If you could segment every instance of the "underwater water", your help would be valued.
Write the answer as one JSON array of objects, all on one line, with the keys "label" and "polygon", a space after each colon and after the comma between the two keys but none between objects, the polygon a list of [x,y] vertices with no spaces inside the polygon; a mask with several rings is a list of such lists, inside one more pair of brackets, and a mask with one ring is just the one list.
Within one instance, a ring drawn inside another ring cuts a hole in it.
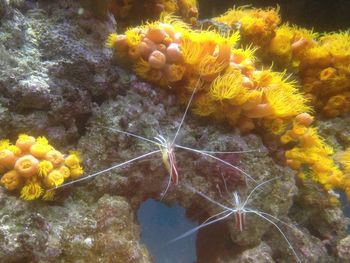
[{"label": "underwater water", "polygon": [[186,210],[178,205],[168,206],[161,202],[150,199],[142,203],[138,211],[137,215],[141,228],[141,240],[148,248],[156,263],[190,263],[196,261],[196,233],[190,236],[175,242],[170,242],[170,241],[188,230],[197,226],[197,224],[188,220],[186,217]]}]

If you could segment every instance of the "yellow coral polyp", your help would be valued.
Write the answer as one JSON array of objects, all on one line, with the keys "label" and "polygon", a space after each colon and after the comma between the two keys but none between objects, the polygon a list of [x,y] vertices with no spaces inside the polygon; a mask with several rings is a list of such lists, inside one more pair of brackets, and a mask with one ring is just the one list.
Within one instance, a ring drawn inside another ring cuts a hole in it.
[{"label": "yellow coral polyp", "polygon": [[118,35],[115,33],[111,33],[108,37],[105,44],[107,46],[105,47],[111,48],[115,47],[116,44],[118,39]]},{"label": "yellow coral polyp", "polygon": [[33,144],[30,148],[30,153],[37,158],[41,158],[40,159],[44,158],[48,151],[49,152],[52,148],[53,147],[49,145],[44,143],[38,142],[38,138],[37,141],[37,142]]},{"label": "yellow coral polyp", "polygon": [[84,172],[83,168],[79,165],[72,167],[70,167],[70,178],[74,180],[75,179],[79,178],[83,173]]},{"label": "yellow coral polyp", "polygon": [[277,34],[270,43],[268,48],[269,52],[276,56],[283,57],[285,61],[282,61],[286,64],[289,62],[292,56],[291,36],[287,35],[279,34],[277,32]]},{"label": "yellow coral polyp", "polygon": [[81,160],[78,154],[73,153],[69,155],[65,158],[64,164],[69,167],[71,168],[72,167],[78,166],[81,162]]},{"label": "yellow coral polyp", "polygon": [[165,75],[168,81],[173,82],[179,81],[182,79],[185,72],[185,67],[184,67],[180,65],[174,64],[170,64],[172,65],[167,66],[165,70],[166,70]]},{"label": "yellow coral polyp", "polygon": [[190,65],[194,65],[200,62],[204,52],[204,47],[202,43],[193,41],[187,38],[183,38],[181,42],[181,52],[182,52],[185,63],[189,64]]},{"label": "yellow coral polyp", "polygon": [[236,98],[239,94],[244,94],[244,89],[241,85],[243,76],[237,71],[236,74],[232,73],[217,77],[212,83],[210,87],[209,93],[212,97],[214,99],[219,101],[224,100],[228,100]]},{"label": "yellow coral polyp", "polygon": [[149,76],[149,73],[151,70],[152,69],[149,63],[145,60],[141,58],[135,64],[134,69],[136,73],[136,74],[142,78],[147,80]]},{"label": "yellow coral polyp", "polygon": [[46,160],[42,160],[41,162],[40,160],[39,166],[39,170],[38,172],[39,176],[45,177],[46,176],[52,171],[54,167],[52,163],[51,162]]},{"label": "yellow coral polyp", "polygon": [[10,145],[10,141],[7,139],[4,139],[0,140],[0,151],[4,149],[7,149]]},{"label": "yellow coral polyp", "polygon": [[345,59],[345,62],[349,62],[350,56],[350,36],[349,31],[344,31],[344,32],[325,34],[320,38],[320,42],[322,46],[326,47],[330,54],[334,57],[336,61],[341,61]]},{"label": "yellow coral polyp", "polygon": [[49,201],[55,200],[54,199],[55,195],[55,191],[53,190],[49,190],[51,191],[46,191],[42,196],[42,200]]},{"label": "yellow coral polyp", "polygon": [[10,145],[6,148],[11,151],[16,155],[19,156],[22,154],[22,150],[18,147],[15,145]]},{"label": "yellow coral polyp", "polygon": [[38,199],[42,194],[44,190],[43,189],[38,182],[30,182],[24,186],[21,190],[20,195],[21,198],[28,201]]},{"label": "yellow coral polyp", "polygon": [[54,149],[53,149],[49,151],[48,151],[45,156],[45,159],[52,163],[55,167],[60,166],[64,160],[63,154],[60,152]]},{"label": "yellow coral polyp", "polygon": [[7,190],[12,191],[17,189],[21,186],[22,182],[22,178],[21,177],[16,170],[11,170],[3,175],[1,178],[0,182]]},{"label": "yellow coral polyp", "polygon": [[125,33],[127,43],[131,46],[137,46],[141,43],[142,39],[142,38],[138,29],[130,28]]},{"label": "yellow coral polyp", "polygon": [[285,132],[287,125],[283,119],[282,119],[276,118],[278,119],[269,119],[264,121],[264,126],[272,133],[277,135],[281,135],[284,131]]},{"label": "yellow coral polyp", "polygon": [[26,134],[20,134],[16,142],[16,146],[23,152],[28,152],[31,146],[35,143],[36,139],[32,136],[30,136]]},{"label": "yellow coral polyp", "polygon": [[288,117],[295,116],[301,113],[310,111],[310,107],[306,103],[307,101],[304,96],[297,91],[290,83],[286,83],[281,86],[275,85],[266,89],[265,92],[266,99],[269,104],[273,110],[274,114],[279,117]]},{"label": "yellow coral polyp", "polygon": [[199,76],[203,79],[207,81],[211,81],[220,74],[223,70],[227,68],[228,64],[224,61],[219,61],[216,57],[209,55],[207,55],[200,61],[197,69]]},{"label": "yellow coral polyp", "polygon": [[210,95],[207,93],[200,93],[194,100],[194,106],[192,111],[196,114],[200,116],[208,116],[215,112],[217,107],[215,102],[211,95]]},{"label": "yellow coral polyp", "polygon": [[44,183],[47,188],[53,188],[58,186],[62,184],[63,184],[64,180],[64,175],[58,170],[52,170],[44,179]]}]

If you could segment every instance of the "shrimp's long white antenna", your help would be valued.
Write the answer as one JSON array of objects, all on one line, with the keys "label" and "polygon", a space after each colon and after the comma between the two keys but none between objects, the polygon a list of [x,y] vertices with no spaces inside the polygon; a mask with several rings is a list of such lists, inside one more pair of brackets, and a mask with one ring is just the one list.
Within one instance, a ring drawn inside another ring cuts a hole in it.
[{"label": "shrimp's long white antenna", "polygon": [[138,139],[152,143],[158,146],[161,144],[156,141],[143,137],[133,133],[117,129],[108,127],[104,127],[111,130],[112,131],[113,131],[127,135],[133,137],[138,138]]},{"label": "shrimp's long white antenna", "polygon": [[[212,151],[204,150],[200,150],[193,148],[192,149],[206,153],[211,154],[232,154],[247,153],[256,152],[260,152],[260,150],[259,149],[253,150],[236,151]],[[179,146],[181,146],[176,144],[175,147]]]},{"label": "shrimp's long white antenna", "polygon": [[248,196],[244,202],[242,206],[242,207],[246,207],[245,206],[252,195],[257,189],[266,184],[271,182],[271,181],[275,180],[279,178],[281,178],[281,176],[277,176],[279,177],[275,177],[267,180],[261,183],[254,187],[252,191],[251,190]]},{"label": "shrimp's long white antenna", "polygon": [[[172,243],[183,238],[192,234],[200,229],[215,223],[217,222],[225,219],[232,215],[232,214],[236,212],[236,210],[230,209],[231,210],[226,210],[223,212],[229,212],[229,213],[223,216],[208,222],[202,224],[190,230],[179,236],[174,239],[171,240],[167,243]],[[217,215],[224,213],[222,212],[217,214],[214,216],[219,216]]]},{"label": "shrimp's long white antenna", "polygon": [[190,190],[198,194],[207,200],[216,205],[217,205],[226,210],[232,210],[232,208],[226,206],[212,199],[203,193],[197,190],[191,186],[190,186],[186,184],[184,184],[185,187]]},{"label": "shrimp's long white antenna", "polygon": [[188,111],[192,101],[195,93],[197,89],[200,82],[200,77],[199,77],[195,86],[195,88],[194,88],[188,103],[186,107],[185,111],[183,115],[180,123],[173,139],[171,144],[173,145],[174,144],[180,130],[186,117]]},{"label": "shrimp's long white antenna", "polygon": [[151,152],[150,152],[134,158],[122,163],[120,163],[118,164],[103,170],[95,173],[78,179],[58,186],[47,190],[48,191],[54,190],[68,186],[94,177],[120,167],[127,164],[137,160],[139,160],[146,157],[156,153],[161,152],[161,150],[156,150]]},{"label": "shrimp's long white antenna", "polygon": [[282,230],[277,224],[267,217],[258,212],[258,211],[248,209],[244,211],[247,213],[253,213],[262,218],[266,220],[277,228],[277,229],[281,234],[287,243],[289,247],[292,251],[298,262],[302,262],[298,255],[294,249],[291,243],[288,239],[286,235],[284,234]]},{"label": "shrimp's long white antenna", "polygon": [[240,172],[246,176],[253,181],[256,182],[256,180],[250,175],[238,167],[233,165],[232,164],[217,157],[212,155],[205,152],[203,152],[199,150],[197,150],[183,146],[179,145],[176,144],[175,147],[179,147],[177,148],[188,150],[194,152],[199,153],[214,159],[229,166],[234,169]]},{"label": "shrimp's long white antenna", "polygon": [[[263,215],[268,216],[277,221],[294,230],[295,230],[295,227],[292,226],[286,222],[285,222],[282,220],[270,214],[259,210],[260,211],[255,211],[258,212]],[[248,210],[253,210],[251,209],[250,209]]]}]

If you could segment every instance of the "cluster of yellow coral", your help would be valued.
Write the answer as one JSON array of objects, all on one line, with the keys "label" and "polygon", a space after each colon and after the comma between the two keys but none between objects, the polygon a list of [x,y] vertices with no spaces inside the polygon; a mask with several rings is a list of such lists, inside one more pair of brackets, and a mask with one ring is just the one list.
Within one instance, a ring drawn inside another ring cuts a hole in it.
[{"label": "cluster of yellow coral", "polygon": [[60,152],[50,145],[45,137],[40,137],[36,138],[22,133],[18,138],[15,144],[11,144],[9,140],[0,140],[0,174],[2,174],[0,182],[3,187],[10,191],[19,190],[21,199],[32,200],[40,198],[47,200],[52,200],[54,196],[54,191],[45,191],[62,184],[66,179],[75,179],[79,177],[83,174],[83,169],[81,166],[81,161],[77,152],[73,152],[66,157]]},{"label": "cluster of yellow coral", "polygon": [[277,27],[280,22],[278,8],[265,10],[257,9],[238,8],[230,10],[222,16],[216,18],[216,20],[234,27],[238,23],[240,24],[242,36],[246,36],[243,40],[247,43],[252,43],[260,48],[262,55],[284,68],[297,68],[302,86],[302,91],[308,94],[310,101],[314,106],[316,110],[328,117],[334,117],[342,115],[350,110],[350,35],[349,31],[336,33],[329,33],[319,34],[309,30],[286,24]]},{"label": "cluster of yellow coral", "polygon": [[128,29],[124,34],[119,35],[112,33],[107,40],[107,46],[114,49],[118,57],[132,63],[135,71],[141,78],[164,87],[170,87],[182,98],[188,98],[196,86],[197,92],[193,102],[193,111],[197,114],[203,116],[211,116],[220,120],[225,120],[233,126],[238,126],[242,132],[248,132],[262,121],[273,130],[278,130],[282,132],[286,124],[291,122],[296,115],[310,110],[306,103],[305,97],[299,92],[295,82],[288,80],[284,73],[274,72],[268,69],[258,70],[255,65],[254,49],[243,49],[234,47],[239,38],[237,33],[227,36],[223,36],[214,31],[194,31],[182,22],[171,17],[164,17],[163,20]]},{"label": "cluster of yellow coral", "polygon": [[[114,49],[118,58],[130,63],[139,77],[163,87],[169,87],[185,102],[196,87],[196,93],[193,98],[193,112],[201,116],[209,116],[219,120],[223,120],[245,132],[249,132],[256,127],[262,127],[279,136],[282,143],[289,147],[285,154],[289,166],[298,171],[301,178],[307,177],[320,184],[327,190],[337,188],[350,192],[350,183],[347,191],[346,178],[333,161],[333,150],[318,134],[317,129],[311,126],[313,119],[309,101],[315,102],[314,96],[318,95],[317,102],[322,102],[323,112],[330,116],[336,116],[348,110],[347,99],[337,98],[346,94],[349,79],[346,74],[342,78],[338,77],[350,68],[349,64],[350,47],[347,33],[325,35],[316,42],[317,33],[297,27],[286,25],[277,28],[280,21],[277,9],[260,10],[256,9],[239,8],[231,10],[215,20],[233,25],[239,23],[240,32],[244,39],[259,46],[261,52],[286,67],[291,66],[299,68],[303,87],[299,87],[295,81],[289,79],[285,72],[280,73],[256,67],[255,48],[236,48],[240,36],[237,32],[224,36],[213,30],[205,30],[197,31],[190,29],[187,25],[173,17],[165,16],[162,20],[129,29],[123,34],[112,34],[108,37],[107,46]],[[307,88],[310,83],[324,87],[317,90]],[[313,74],[317,75],[317,80],[309,78]],[[300,93],[302,89],[309,94]]]},{"label": "cluster of yellow coral", "polygon": [[275,34],[275,30],[280,22],[279,8],[269,8],[265,10],[261,9],[250,8],[246,6],[235,8],[229,10],[222,15],[212,19],[218,22],[226,24],[234,28],[239,29],[244,41],[248,41],[255,44],[259,46],[263,46],[269,43]]},{"label": "cluster of yellow coral", "polygon": [[135,14],[135,12],[140,11],[136,9],[141,7],[149,12],[151,16],[156,15],[175,14],[180,16],[187,22],[193,24],[197,21],[198,15],[198,5],[197,0],[153,0],[155,1],[140,0],[134,1],[136,0],[110,0],[108,8],[114,15],[117,19],[124,19],[130,16]]},{"label": "cluster of yellow coral", "polygon": [[285,153],[287,165],[288,165],[293,169],[299,171],[299,178],[304,179],[307,177],[325,187],[326,190],[337,188],[343,189],[343,184],[341,183],[344,178],[343,174],[335,164],[332,158],[333,150],[318,134],[316,128],[310,126],[312,119],[311,117],[304,114],[300,114],[295,119],[292,128],[283,134],[280,139],[283,144],[293,143],[292,144],[296,145]]},{"label": "cluster of yellow coral", "polygon": [[319,36],[311,31],[294,27],[284,25],[276,30],[276,35],[266,50],[269,56],[287,66],[297,67],[298,69],[303,91],[309,94],[310,99],[315,108],[325,116],[330,117],[334,117],[342,115],[350,110],[350,36],[349,32],[332,33]]}]

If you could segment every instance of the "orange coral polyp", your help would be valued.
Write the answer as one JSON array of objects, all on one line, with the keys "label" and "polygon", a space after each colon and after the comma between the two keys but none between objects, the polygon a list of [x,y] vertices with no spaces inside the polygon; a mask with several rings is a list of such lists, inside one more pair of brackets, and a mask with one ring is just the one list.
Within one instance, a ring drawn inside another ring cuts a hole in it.
[{"label": "orange coral polyp", "polygon": [[154,27],[155,28],[149,28],[146,34],[146,37],[155,43],[159,44],[160,43],[164,40],[167,35],[163,29],[158,28]]},{"label": "orange coral polyp", "polygon": [[14,168],[21,176],[26,177],[31,177],[38,173],[39,167],[39,163],[38,159],[37,159],[31,155],[26,155],[21,157],[15,162]]},{"label": "orange coral polyp", "polygon": [[172,65],[166,65],[165,70],[165,76],[169,82],[175,82],[181,80],[185,72],[185,68],[183,66],[175,64],[170,64]]},{"label": "orange coral polyp", "polygon": [[179,47],[179,44],[175,43],[171,43],[167,48],[166,53],[167,60],[169,60],[169,62],[179,62],[183,61],[183,56],[181,51]]},{"label": "orange coral polyp", "polygon": [[231,54],[231,47],[228,43],[224,43],[220,45],[219,48],[217,59],[219,62],[228,63],[229,63]]},{"label": "orange coral polyp", "polygon": [[16,142],[16,146],[21,149],[22,152],[28,152],[31,146],[35,143],[36,139],[34,137],[22,134],[23,135],[20,135]]},{"label": "orange coral polyp", "polygon": [[7,190],[12,191],[19,188],[21,186],[22,182],[21,176],[20,176],[16,170],[11,170],[3,175],[0,182]]},{"label": "orange coral polyp", "polygon": [[3,165],[4,167],[11,168],[15,163],[18,157],[11,151],[8,149],[4,149],[0,151],[0,165]]},{"label": "orange coral polyp", "polygon": [[70,170],[67,166],[63,165],[57,169],[63,174],[64,179],[66,179],[70,177]]},{"label": "orange coral polyp", "polygon": [[139,49],[140,54],[143,59],[148,60],[148,59],[150,55],[156,48],[155,44],[149,40],[147,39],[143,39],[143,40],[138,47]]},{"label": "orange coral polyp", "polygon": [[165,68],[164,67],[166,63],[166,59],[165,55],[161,52],[157,50],[154,50],[150,55],[148,59],[149,65],[152,67],[150,68],[159,69]]},{"label": "orange coral polyp", "polygon": [[50,162],[56,167],[61,165],[63,163],[64,159],[62,153],[56,150],[51,150],[47,152],[45,156],[45,159]]},{"label": "orange coral polyp", "polygon": [[129,58],[135,60],[139,58],[141,54],[140,51],[139,46],[133,46],[135,47],[130,47],[128,50],[128,54]]},{"label": "orange coral polyp", "polygon": [[330,67],[323,69],[320,73],[320,80],[324,81],[327,80],[328,80],[334,77],[336,73],[336,69],[332,67]]},{"label": "orange coral polyp", "polygon": [[244,112],[244,114],[245,116],[251,118],[260,118],[267,117],[273,115],[273,110],[271,106],[269,104],[265,103],[261,103],[257,105],[252,109]]},{"label": "orange coral polyp", "polygon": [[299,124],[304,126],[307,127],[311,125],[314,119],[315,118],[308,113],[302,113],[298,114],[295,118],[295,119]]}]

